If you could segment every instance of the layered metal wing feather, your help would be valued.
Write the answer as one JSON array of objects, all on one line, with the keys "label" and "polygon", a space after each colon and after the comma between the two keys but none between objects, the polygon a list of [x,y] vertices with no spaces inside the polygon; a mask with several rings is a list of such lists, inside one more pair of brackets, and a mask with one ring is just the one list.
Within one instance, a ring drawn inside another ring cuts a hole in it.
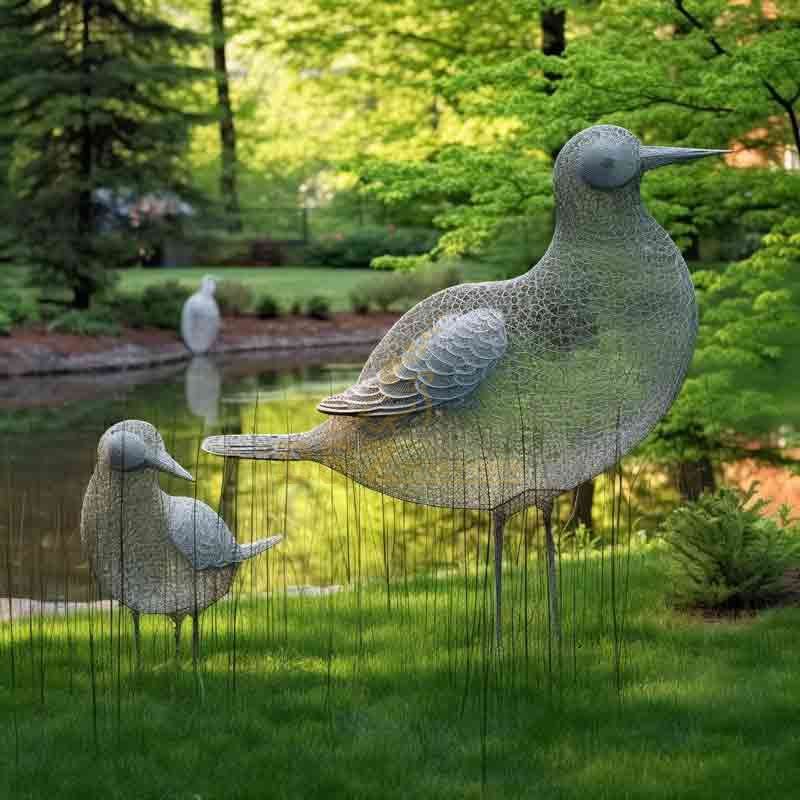
[{"label": "layered metal wing feather", "polygon": [[332,415],[379,416],[410,414],[426,409],[464,400],[476,390],[505,354],[508,342],[503,315],[494,308],[481,307],[462,314],[448,314],[437,320],[432,327],[418,336],[401,354],[380,367],[375,375],[320,403],[317,410]]}]

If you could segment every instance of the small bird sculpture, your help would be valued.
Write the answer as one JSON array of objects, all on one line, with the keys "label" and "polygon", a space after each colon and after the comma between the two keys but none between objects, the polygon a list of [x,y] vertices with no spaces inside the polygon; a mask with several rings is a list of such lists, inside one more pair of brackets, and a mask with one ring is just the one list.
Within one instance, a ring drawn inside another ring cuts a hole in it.
[{"label": "small bird sculpture", "polygon": [[245,545],[238,544],[225,523],[207,504],[190,497],[169,496],[160,489],[157,473],[162,472],[191,481],[193,477],[170,456],[158,431],[146,421],[127,420],[110,427],[101,438],[97,449],[97,463],[84,497],[81,521],[81,540],[93,574],[101,590],[128,608],[133,614],[137,664],[140,660],[139,618],[141,614],[160,614],[170,616],[175,624],[176,657],[179,652],[181,623],[187,615],[193,616],[195,656],[198,637],[198,614],[228,592],[240,564],[276,545],[283,537],[275,536]]},{"label": "small bird sculpture", "polygon": [[206,452],[237,458],[316,461],[396,498],[438,506],[491,510],[495,541],[496,634],[500,642],[503,529],[508,516],[532,504],[543,511],[548,558],[550,618],[559,626],[551,513],[554,498],[609,468],[646,436],[676,398],[692,358],[698,322],[693,286],[681,252],[643,206],[640,196],[641,176],[650,169],[727,151],[646,146],[624,128],[600,124],[576,134],[561,150],[553,169],[556,217],[553,239],[542,259],[524,275],[504,281],[457,285],[426,298],[399,319],[374,350],[355,385],[317,406],[329,419],[308,432],[290,435],[214,436],[203,441]]},{"label": "small bird sculpture", "polygon": [[181,317],[181,334],[184,342],[189,350],[196,355],[202,355],[208,353],[216,341],[220,328],[220,313],[215,298],[216,282],[212,275],[206,275],[202,281],[201,288],[187,299],[183,307]]}]

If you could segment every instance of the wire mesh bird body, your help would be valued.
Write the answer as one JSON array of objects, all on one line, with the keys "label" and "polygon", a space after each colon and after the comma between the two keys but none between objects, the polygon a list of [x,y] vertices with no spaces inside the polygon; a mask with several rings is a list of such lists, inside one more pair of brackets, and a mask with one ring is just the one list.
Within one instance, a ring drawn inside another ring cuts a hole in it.
[{"label": "wire mesh bird body", "polygon": [[393,326],[370,356],[356,385],[318,405],[330,418],[312,430],[298,435],[210,437],[202,445],[206,451],[224,456],[276,460],[302,459],[320,462],[366,486],[404,500],[433,505],[491,510],[495,518],[497,631],[500,627],[500,576],[503,524],[508,515],[531,504],[544,510],[551,576],[556,571],[549,520],[553,498],[606,470],[647,435],[675,399],[691,362],[698,324],[696,302],[688,269],[676,245],[645,209],[640,198],[640,179],[645,170],[724,151],[644,146],[626,129],[600,124],[575,135],[561,150],[554,168],[556,227],[548,251],[529,272],[512,280],[459,285],[436,294],[416,305]]},{"label": "wire mesh bird body", "polygon": [[184,342],[189,350],[196,355],[202,355],[208,353],[213,346],[218,336],[220,328],[220,313],[214,296],[216,289],[216,282],[212,276],[204,276],[200,289],[189,297],[184,304],[181,316],[181,334]]},{"label": "wire mesh bird body", "polygon": [[138,625],[138,614],[159,614],[171,616],[178,626],[185,616],[198,614],[228,592],[240,563],[274,546],[282,537],[277,536],[247,545],[239,545],[220,516],[207,505],[190,497],[173,497],[161,491],[157,476],[158,470],[191,480],[191,475],[169,456],[159,432],[146,421],[128,420],[111,427],[99,441],[97,465],[85,493],[81,521],[81,540],[93,574],[102,593],[117,600],[133,612]]},{"label": "wire mesh bird body", "polygon": [[[394,497],[431,505],[494,509],[536,504],[546,508],[553,497],[602,472],[643,439],[670,406],[682,384],[692,356],[697,327],[697,311],[690,275],[677,247],[644,208],[639,195],[640,147],[634,136],[620,128],[598,126],[575,136],[559,155],[554,175],[557,223],[552,243],[541,261],[525,275],[506,281],[460,285],[435,294],[410,310],[389,331],[368,360],[356,385],[318,406],[331,417],[312,431],[288,437],[213,437],[205,441],[205,449],[232,457],[315,460]],[[636,161],[634,173],[618,188],[594,188],[581,177],[582,155],[608,141]]]}]

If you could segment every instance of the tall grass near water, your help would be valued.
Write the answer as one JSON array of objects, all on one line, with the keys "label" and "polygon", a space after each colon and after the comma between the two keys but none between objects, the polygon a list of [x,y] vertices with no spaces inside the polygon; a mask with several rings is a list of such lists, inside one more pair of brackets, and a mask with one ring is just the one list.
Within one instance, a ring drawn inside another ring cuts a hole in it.
[{"label": "tall grass near water", "polygon": [[[597,503],[602,522],[594,534],[569,529],[570,503],[557,508],[558,584],[563,630],[559,638],[549,628],[546,564],[540,515],[534,508],[519,514],[507,525],[504,556],[503,636],[498,648],[494,626],[494,579],[490,515],[458,509],[431,509],[383,497],[315,464],[224,462],[199,453],[200,432],[163,413],[156,423],[171,453],[198,478],[195,488],[166,480],[171,493],[195,493],[234,523],[241,542],[285,531],[285,542],[241,568],[230,595],[200,615],[200,657],[192,661],[188,641],[175,659],[172,622],[159,616],[142,618],[142,664],[137,664],[129,612],[99,595],[76,549],[75,486],[30,482],[16,492],[14,469],[5,469],[2,504],[6,513],[0,557],[6,615],[0,609],[0,716],[10,724],[0,726],[0,796],[16,797],[504,797],[736,796],[714,790],[732,764],[750,792],[779,796],[792,782],[791,741],[800,741],[799,725],[784,718],[783,704],[800,699],[792,658],[799,655],[793,611],[780,612],[752,631],[708,630],[678,620],[665,609],[659,547],[635,539],[636,509],[629,501],[645,483],[640,465],[631,463],[600,480]],[[314,423],[315,413],[285,394],[243,400],[226,424],[237,430],[301,431]],[[31,548],[25,531],[49,531]],[[89,479],[91,451],[76,461]],[[692,787],[680,788],[688,771],[694,775]],[[758,685],[734,676],[759,674]]]}]

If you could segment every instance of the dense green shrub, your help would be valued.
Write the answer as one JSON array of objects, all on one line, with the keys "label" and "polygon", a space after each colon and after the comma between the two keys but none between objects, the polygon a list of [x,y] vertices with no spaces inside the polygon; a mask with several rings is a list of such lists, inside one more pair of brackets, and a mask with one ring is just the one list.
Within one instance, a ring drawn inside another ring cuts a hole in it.
[{"label": "dense green shrub", "polygon": [[303,306],[300,300],[294,300],[290,307],[290,314],[297,316],[302,315],[303,311]]},{"label": "dense green shrub", "polygon": [[134,328],[155,327],[175,330],[179,327],[182,308],[186,300],[192,294],[192,290],[175,281],[167,281],[149,286],[140,294],[118,292],[106,298],[104,302],[108,305],[119,322]]},{"label": "dense green shrub", "polygon": [[109,308],[95,308],[85,311],[71,310],[59,316],[48,325],[48,331],[75,334],[89,336],[118,336],[121,332],[121,326],[112,316]]},{"label": "dense green shrub", "polygon": [[357,314],[368,314],[370,310],[370,297],[368,292],[362,287],[356,286],[349,294],[349,298],[351,310]]},{"label": "dense green shrub", "polygon": [[330,301],[324,296],[314,295],[306,302],[306,315],[311,318],[323,320],[330,318]]},{"label": "dense green shrub", "polygon": [[423,228],[400,228],[376,226],[365,226],[348,233],[335,233],[322,237],[310,245],[306,253],[306,263],[315,265],[346,268],[368,268],[374,258],[386,255],[397,257],[419,255],[430,251],[436,244],[439,235],[435,230]]},{"label": "dense green shrub", "polygon": [[0,290],[0,310],[9,321],[9,326],[21,325],[27,322],[33,322],[37,321],[41,318],[36,301],[28,295],[10,290]]},{"label": "dense green shrub", "polygon": [[788,519],[788,507],[782,507],[777,518],[763,516],[766,500],[754,500],[756,489],[756,483],[746,492],[725,487],[714,494],[703,494],[699,500],[673,511],[663,523],[662,532],[670,554],[670,574],[673,581],[672,599],[676,605],[720,610],[753,608],[764,604],[781,593],[782,578],[787,568],[800,557],[800,526]]},{"label": "dense green shrub", "polygon": [[223,280],[218,283],[215,296],[220,312],[224,316],[239,316],[250,310],[254,304],[254,297],[252,289],[244,283],[231,280]]},{"label": "dense green shrub", "polygon": [[258,318],[265,319],[275,318],[281,315],[281,309],[277,300],[270,295],[264,295],[259,299],[256,310]]},{"label": "dense green shrub", "polygon": [[412,305],[442,289],[458,284],[461,280],[461,272],[455,264],[445,264],[413,271],[386,272],[355,287],[350,294],[351,308],[357,313],[366,313],[373,308],[383,311],[396,310],[405,311]]},{"label": "dense green shrub", "polygon": [[13,324],[10,318],[3,309],[0,309],[0,336],[10,336],[11,330]]}]

